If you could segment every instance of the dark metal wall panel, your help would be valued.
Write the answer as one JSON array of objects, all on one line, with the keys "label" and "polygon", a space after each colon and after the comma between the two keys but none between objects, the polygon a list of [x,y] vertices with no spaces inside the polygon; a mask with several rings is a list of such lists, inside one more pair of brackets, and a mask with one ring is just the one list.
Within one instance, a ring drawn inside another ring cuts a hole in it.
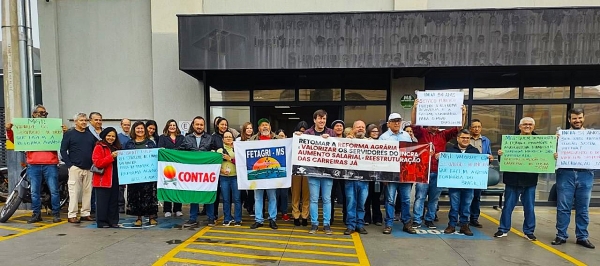
[{"label": "dark metal wall panel", "polygon": [[551,9],[466,10],[446,11],[310,14],[209,15],[180,15],[179,23],[180,69],[185,70],[250,69],[370,68],[484,66],[587,65],[600,63],[600,8],[558,8]]}]

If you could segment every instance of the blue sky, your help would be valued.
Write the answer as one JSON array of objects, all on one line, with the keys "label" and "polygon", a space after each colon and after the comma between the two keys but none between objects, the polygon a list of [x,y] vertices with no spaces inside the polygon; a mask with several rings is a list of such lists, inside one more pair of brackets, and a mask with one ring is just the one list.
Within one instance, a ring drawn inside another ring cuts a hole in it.
[{"label": "blue sky", "polygon": [[[40,47],[39,34],[38,15],[37,4],[37,0],[30,0],[31,4],[32,27],[33,28],[32,30],[34,47]],[[0,20],[1,22],[2,15],[0,11]],[[2,36],[0,33],[0,40],[2,40]]]}]

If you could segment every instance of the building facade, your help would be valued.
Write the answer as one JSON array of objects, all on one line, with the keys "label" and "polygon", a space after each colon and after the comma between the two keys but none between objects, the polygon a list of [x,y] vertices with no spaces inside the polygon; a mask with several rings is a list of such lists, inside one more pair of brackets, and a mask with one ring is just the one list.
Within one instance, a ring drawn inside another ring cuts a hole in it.
[{"label": "building facade", "polygon": [[[287,2],[272,0],[255,1],[227,0],[186,1],[182,0],[49,1],[39,0],[43,101],[50,113],[69,119],[77,112],[100,111],[108,124],[117,124],[120,118],[155,119],[160,125],[168,119],[188,120],[197,115],[205,116],[209,122],[216,116],[225,116],[233,127],[268,116],[275,126],[290,131],[300,119],[311,122],[313,110],[324,108],[330,115],[330,122],[338,117],[349,123],[359,118],[371,123],[381,124],[389,112],[398,112],[404,117],[410,117],[410,106],[401,104],[401,98],[414,96],[416,90],[450,89],[464,91],[470,117],[482,120],[485,134],[492,140],[494,153],[500,148],[501,135],[513,133],[522,115],[536,118],[538,134],[554,134],[558,127],[566,128],[566,111],[573,107],[585,107],[587,127],[600,127],[600,68],[600,3],[592,0],[562,1],[500,1],[492,5],[483,1],[438,1],[379,0],[371,1],[348,0]],[[554,180],[552,174],[540,178],[538,201],[546,200]]]}]

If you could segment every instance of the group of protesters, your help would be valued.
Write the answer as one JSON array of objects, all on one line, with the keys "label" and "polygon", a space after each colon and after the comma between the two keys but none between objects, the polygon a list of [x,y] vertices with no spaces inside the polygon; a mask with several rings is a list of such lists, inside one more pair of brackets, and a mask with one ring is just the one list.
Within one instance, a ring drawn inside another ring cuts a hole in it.
[{"label": "group of protesters", "polygon": [[[397,113],[389,114],[384,133],[381,126],[358,120],[347,128],[343,120],[335,120],[327,127],[328,113],[322,109],[313,113],[313,126],[302,120],[289,136],[282,130],[273,133],[270,121],[266,118],[258,119],[256,132],[251,122],[244,123],[239,130],[230,127],[227,118],[217,117],[213,120],[214,134],[206,133],[206,120],[200,116],[194,117],[188,132],[180,132],[176,120],[167,121],[160,135],[157,123],[153,120],[132,122],[126,118],[121,120],[121,133],[112,127],[102,128],[102,115],[97,112],[76,114],[73,127],[69,129],[63,126],[64,134],[60,150],[60,157],[69,169],[69,201],[68,222],[95,221],[100,229],[118,227],[119,213],[126,213],[137,217],[134,226],[144,226],[144,217],[148,217],[147,225],[157,225],[158,207],[156,182],[130,184],[127,188],[127,207],[118,178],[117,163],[119,150],[157,148],[212,152],[220,153],[223,157],[216,200],[213,204],[205,204],[201,212],[199,204],[190,204],[189,220],[182,226],[189,227],[198,226],[198,215],[207,215],[206,226],[215,226],[221,197],[223,202],[223,226],[242,226],[242,208],[254,217],[253,230],[264,225],[265,206],[270,229],[278,229],[276,221],[279,214],[284,221],[289,221],[288,208],[288,189],[270,189],[238,190],[233,141],[254,141],[278,139],[302,134],[319,136],[323,138],[350,138],[430,144],[432,149],[428,183],[405,183],[347,180],[297,175],[292,175],[291,196],[291,217],[295,226],[310,226],[308,234],[319,232],[319,214],[322,215],[322,232],[332,234],[333,212],[332,193],[343,206],[344,235],[355,233],[367,234],[366,225],[373,224],[383,227],[382,234],[391,234],[394,221],[402,222],[402,231],[415,235],[418,228],[436,229],[438,202],[443,188],[437,187],[438,160],[442,152],[489,154],[489,160],[493,160],[490,140],[482,135],[482,122],[474,118],[467,129],[461,126],[441,130],[436,126],[423,127],[415,124],[419,101],[415,100],[411,115],[412,124],[401,128],[403,118]],[[587,227],[589,223],[588,209],[593,178],[592,169],[557,169],[558,206],[557,211],[557,235],[552,244],[559,245],[566,242],[571,209],[575,204],[577,244],[590,248],[595,248],[589,241]],[[496,237],[506,237],[511,227],[511,215],[518,200],[522,201],[525,217],[523,231],[527,239],[536,241],[534,204],[538,175],[534,173],[520,173],[504,172],[505,201]],[[41,221],[39,192],[42,178],[46,178],[51,191],[54,222],[60,222],[56,166],[59,162],[59,154],[54,151],[27,151],[31,183],[33,214],[30,223]],[[469,236],[473,235],[470,227],[483,227],[479,221],[481,190],[449,188],[450,209],[445,234],[459,233]],[[568,120],[573,130],[583,130],[584,114],[583,109],[573,109],[568,112]],[[535,120],[530,117],[523,117],[515,134],[535,135]],[[181,203],[164,202],[163,216],[184,216]],[[31,114],[35,118],[45,118],[48,114],[43,106],[37,105]],[[385,218],[380,209],[382,192],[385,206]],[[8,138],[13,138],[10,122],[6,127]],[[410,208],[413,185],[415,190],[412,214]],[[466,108],[462,106],[463,125],[466,121]],[[500,161],[503,153],[500,149],[497,156]],[[322,202],[322,213],[318,207],[320,198]],[[446,147],[455,138],[456,144]],[[95,208],[95,218],[90,215]],[[82,204],[79,211],[79,198]]]}]

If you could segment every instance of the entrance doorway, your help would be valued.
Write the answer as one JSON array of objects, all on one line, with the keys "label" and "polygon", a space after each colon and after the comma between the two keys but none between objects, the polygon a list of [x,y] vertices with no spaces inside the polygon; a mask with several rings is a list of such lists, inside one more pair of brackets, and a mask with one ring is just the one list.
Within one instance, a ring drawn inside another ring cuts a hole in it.
[{"label": "entrance doorway", "polygon": [[282,128],[285,132],[286,136],[290,137],[293,133],[297,125],[301,121],[305,121],[310,128],[313,124],[313,114],[316,110],[321,109],[325,110],[328,113],[327,118],[327,128],[335,120],[340,118],[340,106],[319,107],[281,106],[262,106],[258,107],[254,107],[255,121],[257,121],[262,118],[267,118],[271,123],[271,127],[273,132]]}]

